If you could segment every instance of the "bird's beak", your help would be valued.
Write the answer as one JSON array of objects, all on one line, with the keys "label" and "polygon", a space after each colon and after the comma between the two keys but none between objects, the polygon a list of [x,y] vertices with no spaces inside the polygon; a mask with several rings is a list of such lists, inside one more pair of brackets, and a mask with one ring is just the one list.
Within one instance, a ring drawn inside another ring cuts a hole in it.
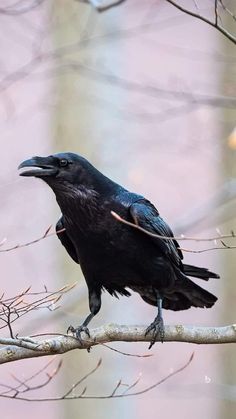
[{"label": "bird's beak", "polygon": [[34,169],[29,170],[21,172],[19,176],[32,176],[42,178],[42,177],[53,176],[57,175],[59,169],[53,165],[52,161],[51,161],[50,157],[37,157],[37,156],[30,159],[24,161],[19,165],[18,169],[33,167]]}]

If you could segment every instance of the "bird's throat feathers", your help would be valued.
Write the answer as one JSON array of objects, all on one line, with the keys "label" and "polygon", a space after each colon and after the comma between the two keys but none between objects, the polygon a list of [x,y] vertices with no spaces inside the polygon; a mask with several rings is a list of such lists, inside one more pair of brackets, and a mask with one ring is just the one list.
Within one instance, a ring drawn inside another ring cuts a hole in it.
[{"label": "bird's throat feathers", "polygon": [[57,201],[59,205],[64,216],[69,217],[74,216],[76,212],[76,214],[83,216],[83,218],[90,218],[98,212],[99,206],[99,200],[100,194],[92,188],[85,187],[84,185],[79,185],[75,186],[68,183],[60,183],[62,184],[57,184],[56,188],[53,188],[56,196]]}]

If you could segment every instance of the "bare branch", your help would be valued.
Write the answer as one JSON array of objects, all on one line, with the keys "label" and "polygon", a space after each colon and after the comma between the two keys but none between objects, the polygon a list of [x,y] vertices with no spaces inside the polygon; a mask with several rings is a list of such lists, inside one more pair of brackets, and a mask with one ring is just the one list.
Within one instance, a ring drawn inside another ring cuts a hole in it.
[{"label": "bare branch", "polygon": [[[185,215],[184,219],[180,220],[178,225],[175,227],[179,232],[188,230],[197,224],[205,219],[212,210],[217,208],[228,202],[232,201],[236,196],[236,183],[234,180],[230,180],[223,185],[217,192],[214,196],[213,196],[201,207],[197,207],[194,211],[190,213],[188,217]],[[20,248],[32,245],[36,243],[54,235],[62,233],[66,229],[63,229],[57,232],[50,232],[51,226],[46,229],[44,234],[40,237],[29,242],[21,244],[16,245],[5,249],[0,249],[0,253],[3,252],[7,252],[16,250]],[[212,242],[217,241],[221,239],[229,239],[234,237],[234,233],[233,231],[229,234],[223,235],[219,235],[215,237],[207,238],[187,237],[183,235],[177,237],[176,235],[175,239],[179,241],[186,240],[191,240],[201,242]],[[187,249],[181,249],[187,252],[200,253],[207,251],[214,250],[221,250],[222,248],[215,247],[198,251],[194,251]],[[0,248],[6,243],[7,239],[5,238],[0,241]],[[120,218],[118,214],[114,213],[113,212],[113,216],[119,220],[128,223]],[[171,240],[174,238],[161,236],[158,238],[162,238],[166,240]],[[152,233],[148,233],[149,235],[155,237],[159,237]],[[231,250],[235,246],[230,246]],[[236,101],[235,104],[236,107]]]},{"label": "bare branch", "polygon": [[[85,386],[79,394],[74,394],[74,392],[85,380],[96,372],[101,367],[101,358],[93,369],[81,378],[62,395],[62,396],[34,398],[30,397],[31,391],[37,389],[45,387],[56,375],[60,369],[61,365],[60,362],[52,374],[47,374],[47,379],[37,386],[32,386],[28,384],[31,380],[33,376],[23,381],[16,378],[16,381],[20,383],[18,386],[14,387],[4,385],[2,386],[8,389],[4,392],[0,393],[0,397],[4,398],[28,401],[52,401],[84,399],[102,399],[121,398],[141,395],[148,392],[157,387],[172,377],[180,373],[189,366],[193,359],[194,353],[193,353],[185,364],[167,375],[155,383],[140,390],[130,391],[138,386],[141,376],[130,385],[124,384],[120,379],[110,394],[106,395],[85,395],[87,388]],[[124,385],[127,387],[124,392],[121,389]],[[29,396],[22,394],[26,392]],[[44,368],[37,375],[46,369]]]},{"label": "bare branch", "polygon": [[[214,12],[215,16],[214,21],[212,21],[204,16],[200,15],[199,12],[194,12],[182,6],[173,0],[165,0],[170,4],[182,12],[193,17],[202,21],[213,27],[217,30],[233,43],[236,44],[236,37],[225,29],[222,25],[219,25],[219,21],[220,17],[218,13],[218,0],[215,0],[214,1]],[[115,6],[118,6],[126,0],[79,0],[85,3],[89,3],[100,12],[105,11]],[[220,6],[236,21],[236,16],[225,6],[222,0],[219,0]],[[195,0],[194,1],[195,8],[199,11],[199,7],[197,5]]]},{"label": "bare branch", "polygon": [[203,249],[199,250],[188,249],[181,247],[177,248],[183,252],[196,253],[202,253],[211,251],[216,250],[236,249],[236,245],[227,245],[222,239],[231,239],[236,237],[233,229],[230,234],[224,235],[219,234],[218,236],[213,237],[209,238],[205,238],[189,237],[182,235],[180,237],[174,236],[165,236],[150,232],[137,224],[129,222],[121,217],[113,211],[111,211],[111,215],[120,222],[131,227],[136,229],[151,237],[160,239],[165,240],[189,241],[204,242],[212,242],[216,243],[219,241],[222,246],[216,246]]},{"label": "bare branch", "polygon": [[154,355],[152,354],[136,354],[124,352],[116,349],[110,346],[103,343],[104,344],[100,344],[103,346],[113,351],[123,355],[126,356],[130,357],[145,358],[151,357]]},{"label": "bare branch", "polygon": [[217,28],[218,24],[218,0],[214,0],[215,2],[214,6],[215,14],[215,25]]},{"label": "bare branch", "polygon": [[[0,352],[0,364],[15,361],[21,359],[31,358],[65,353],[75,349],[87,349],[93,346],[109,342],[121,341],[128,342],[149,342],[151,336],[145,335],[147,326],[133,326],[107,325],[99,328],[90,330],[90,339],[84,333],[82,336],[84,340],[81,342],[77,339],[71,336],[61,335],[56,335],[52,338],[38,341],[32,341],[28,342],[25,338],[17,339],[0,339],[0,344],[4,345],[8,342],[8,346],[4,346]],[[236,324],[222,327],[212,327],[184,326],[180,325],[170,326],[165,326],[165,342],[184,342],[200,344],[213,344],[236,343]],[[29,347],[33,345],[32,349]]]},{"label": "bare branch", "polygon": [[15,16],[27,13],[40,6],[46,0],[32,0],[32,3],[30,4],[24,5],[22,0],[19,0],[14,6],[10,6],[2,8],[1,6],[0,10],[0,14],[2,14],[10,16]]},{"label": "bare branch", "polygon": [[157,238],[165,240],[172,240],[174,239],[180,241],[186,241],[207,242],[213,242],[227,238],[236,238],[234,231],[231,231],[231,233],[226,235],[220,235],[213,237],[209,238],[205,238],[191,237],[182,235],[178,237],[174,236],[165,236],[156,234],[149,231],[143,228],[137,224],[129,222],[121,217],[115,212],[111,210],[111,215],[116,219],[121,222],[127,225],[139,230],[148,235],[154,238]]},{"label": "bare branch", "polygon": [[[166,0],[168,3],[172,5],[179,10],[184,13],[202,21],[208,24],[216,29],[221,33],[228,39],[235,44],[236,44],[236,37],[226,30],[226,29],[219,25],[218,20],[218,13],[215,5],[215,17],[214,21],[212,21],[207,18],[184,7],[180,5],[175,1],[171,0]],[[217,3],[216,0],[215,3]]]},{"label": "bare branch", "polygon": [[[236,98],[232,96],[214,96],[191,92],[174,90],[160,86],[143,84],[124,78],[120,77],[115,74],[105,73],[97,69],[86,65],[80,61],[67,59],[65,63],[61,62],[57,67],[53,67],[56,74],[60,71],[72,71],[77,72],[84,77],[94,79],[100,82],[113,85],[127,91],[135,92],[159,99],[170,99],[176,101],[183,101],[192,105],[204,105],[216,107],[225,107],[231,109],[235,109],[236,105]],[[1,82],[0,84],[0,92],[1,90]]]},{"label": "bare branch", "polygon": [[[67,396],[70,396],[73,391],[84,381],[89,377],[95,373],[99,368],[101,365],[102,361],[100,358],[96,366],[89,372],[75,383],[62,397],[62,399],[66,399],[70,397]],[[84,390],[83,393],[84,395]]]},{"label": "bare branch", "polygon": [[[149,96],[154,97],[160,100],[160,97],[164,99],[171,99],[177,101],[183,101],[193,106],[202,105],[231,108],[235,109],[236,105],[236,101],[235,97],[219,96],[214,96],[196,93],[181,91],[174,91],[160,86],[145,85],[113,75],[97,71],[97,69],[91,68],[80,62],[67,60],[67,62],[61,65],[60,60],[65,59],[70,54],[86,47],[100,43],[107,39],[125,38],[128,36],[135,36],[142,28],[153,27],[153,24],[148,24],[144,25],[140,25],[131,28],[108,32],[102,35],[80,39],[76,42],[62,46],[56,49],[47,51],[34,55],[30,61],[11,73],[8,74],[0,80],[0,93],[5,91],[20,80],[24,79],[33,74],[42,63],[60,63],[60,65],[37,74],[37,77],[46,76],[48,71],[49,78],[58,74],[58,70],[67,70],[80,72],[81,75],[94,79],[100,82],[108,83],[119,87],[126,90],[133,91]],[[157,30],[160,30],[160,23]]]},{"label": "bare branch", "polygon": [[[51,311],[55,310],[59,307],[58,303],[62,296],[68,292],[75,287],[76,283],[65,286],[56,291],[48,291],[46,287],[43,292],[30,292],[31,287],[29,287],[25,290],[19,294],[13,297],[8,298],[4,298],[4,293],[0,298],[0,329],[8,327],[10,334],[11,338],[14,338],[14,336],[12,328],[12,324],[20,318],[24,316],[33,311],[38,310],[46,309]],[[23,346],[21,341],[19,338],[17,346]],[[28,348],[33,349],[32,342],[27,341],[32,345],[28,345]],[[6,343],[2,342],[2,344],[8,344],[6,341]]]},{"label": "bare branch", "polygon": [[[16,250],[20,248],[26,247],[39,242],[39,241],[44,240],[44,239],[61,233],[66,230],[65,229],[64,227],[63,229],[56,231],[58,232],[50,232],[52,226],[49,226],[46,230],[46,232],[40,237],[29,242],[21,244],[18,244],[9,248],[5,249],[0,249],[0,253],[1,251],[2,253],[11,251]],[[5,237],[0,243],[0,246],[2,246],[6,241]]]},{"label": "bare branch", "polygon": [[180,247],[179,248],[182,252],[191,253],[199,254],[211,251],[222,250],[232,250],[236,249],[236,246],[228,245],[227,245],[220,246],[216,246],[203,249],[200,250],[188,249]]},{"label": "bare branch", "polygon": [[[53,380],[60,370],[62,366],[62,361],[60,360],[54,369],[51,373],[47,372],[48,367],[56,360],[54,356],[45,366],[39,369],[33,374],[27,378],[22,381],[19,378],[12,374],[11,375],[18,384],[15,386],[6,385],[0,382],[0,387],[7,389],[0,393],[0,397],[17,399],[21,394],[31,392],[45,387]],[[43,381],[36,385],[32,385],[30,382],[36,378],[41,378],[42,375],[46,376]]]}]

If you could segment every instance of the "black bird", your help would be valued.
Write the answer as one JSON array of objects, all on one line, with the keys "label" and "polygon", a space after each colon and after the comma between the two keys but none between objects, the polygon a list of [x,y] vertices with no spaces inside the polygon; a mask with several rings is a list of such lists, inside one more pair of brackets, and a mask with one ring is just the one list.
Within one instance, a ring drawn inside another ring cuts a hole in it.
[{"label": "black bird", "polygon": [[[56,231],[66,229],[57,236],[73,260],[80,265],[88,287],[90,313],[86,318],[82,325],[76,328],[70,326],[70,330],[80,339],[80,335],[83,330],[89,335],[88,324],[99,311],[101,306],[101,291],[105,290],[115,297],[121,295],[130,296],[130,290],[137,292],[145,302],[158,308],[157,316],[147,329],[146,334],[152,334],[150,347],[154,344],[158,334],[163,342],[164,336],[164,326],[162,314],[162,308],[176,311],[188,309],[192,307],[211,308],[217,300],[215,296],[190,280],[187,276],[196,277],[204,280],[220,277],[207,269],[188,265],[182,263],[183,256],[170,228],[160,216],[158,211],[151,202],[140,195],[130,192],[101,173],[84,158],[74,153],[61,153],[45,157],[34,157],[21,163],[19,168],[32,168],[19,174],[23,176],[32,176],[40,178],[48,184],[54,192],[59,206],[62,212],[62,216],[57,223]],[[170,240],[151,237],[140,231],[118,221],[111,215],[112,210],[128,221],[136,224],[153,233],[167,237],[174,237]]]}]

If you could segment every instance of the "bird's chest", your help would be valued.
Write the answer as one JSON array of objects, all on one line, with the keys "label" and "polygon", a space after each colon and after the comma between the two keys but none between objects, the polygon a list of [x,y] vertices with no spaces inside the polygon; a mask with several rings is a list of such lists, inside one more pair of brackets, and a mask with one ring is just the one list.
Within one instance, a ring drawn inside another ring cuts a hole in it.
[{"label": "bird's chest", "polygon": [[116,220],[112,217],[110,208],[103,204],[94,206],[88,205],[84,204],[74,209],[72,213],[63,214],[65,221],[65,226],[67,233],[72,241],[77,252],[80,260],[85,256],[89,255],[91,258],[97,255],[107,254],[108,251],[112,252],[114,246],[117,241],[119,227]]},{"label": "bird's chest", "polygon": [[121,253],[125,246],[125,243],[122,237],[118,235],[114,229],[110,229],[108,225],[103,225],[103,223],[99,223],[99,227],[96,223],[92,222],[85,225],[87,226],[83,228],[75,225],[66,227],[66,231],[73,243],[79,258],[81,261],[89,259],[95,262],[101,261],[105,258],[112,257],[118,252]]},{"label": "bird's chest", "polygon": [[[103,213],[97,213],[90,217],[82,217],[78,218],[78,223],[73,220],[65,220],[65,226],[67,233],[74,245],[82,269],[85,275],[87,274],[104,276],[105,271],[119,272],[121,268],[130,263],[135,267],[135,257],[137,242],[132,240],[132,233],[130,238],[130,229],[113,218],[109,210]],[[132,261],[129,261],[131,254],[132,256]]]}]

